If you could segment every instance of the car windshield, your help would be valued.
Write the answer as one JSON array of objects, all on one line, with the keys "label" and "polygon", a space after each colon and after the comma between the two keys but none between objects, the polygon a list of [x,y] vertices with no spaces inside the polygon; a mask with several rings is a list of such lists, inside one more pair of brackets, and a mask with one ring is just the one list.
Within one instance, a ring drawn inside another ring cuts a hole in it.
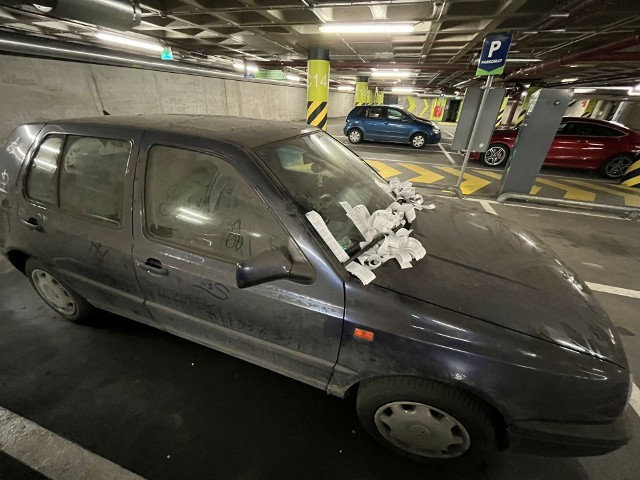
[{"label": "car windshield", "polygon": [[393,201],[393,197],[384,191],[379,184],[384,183],[374,170],[338,141],[326,134],[320,132],[288,139],[257,148],[255,152],[282,184],[303,214],[315,210],[321,215],[328,228],[344,250],[351,256],[358,250],[359,243],[364,239],[346,214],[339,202],[347,202],[352,206],[365,205],[370,212],[387,208]]}]

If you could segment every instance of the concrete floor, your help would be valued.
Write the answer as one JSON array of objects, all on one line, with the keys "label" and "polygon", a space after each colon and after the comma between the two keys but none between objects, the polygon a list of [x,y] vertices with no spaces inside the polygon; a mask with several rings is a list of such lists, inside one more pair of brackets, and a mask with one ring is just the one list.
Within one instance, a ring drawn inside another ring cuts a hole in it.
[{"label": "concrete floor", "polygon": [[[551,459],[501,454],[486,469],[460,470],[435,470],[397,458],[375,442],[360,428],[352,402],[330,397],[313,388],[236,359],[120,317],[103,313],[93,327],[75,326],[61,319],[42,303],[23,276],[0,261],[0,405],[89,450],[148,479],[275,479],[290,478],[323,479],[361,478],[369,480],[398,478],[477,479],[505,480],[514,478],[579,480],[640,479],[640,419],[633,415],[633,428],[637,435],[627,447],[605,456],[590,458]],[[492,210],[500,217],[519,224],[545,240],[587,282],[640,291],[640,223],[615,217],[443,198],[441,202],[467,202],[479,211]],[[640,377],[640,299],[596,292],[621,334],[633,372]],[[0,452],[0,479],[36,479],[44,477]]]}]

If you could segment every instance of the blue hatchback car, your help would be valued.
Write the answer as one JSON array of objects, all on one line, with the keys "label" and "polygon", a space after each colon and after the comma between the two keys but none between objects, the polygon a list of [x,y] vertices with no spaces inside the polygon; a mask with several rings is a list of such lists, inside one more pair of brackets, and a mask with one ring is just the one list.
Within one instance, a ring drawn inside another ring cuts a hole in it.
[{"label": "blue hatchback car", "polygon": [[348,115],[343,131],[351,143],[357,144],[365,140],[387,142],[408,143],[417,148],[421,148],[428,144],[437,144],[441,138],[441,133],[436,123],[416,116],[396,106],[378,105],[356,106]]}]

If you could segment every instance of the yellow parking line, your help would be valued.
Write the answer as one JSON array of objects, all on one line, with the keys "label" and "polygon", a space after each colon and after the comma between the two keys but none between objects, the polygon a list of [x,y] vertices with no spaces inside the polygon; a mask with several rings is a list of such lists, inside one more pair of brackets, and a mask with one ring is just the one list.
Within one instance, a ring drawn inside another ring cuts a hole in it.
[{"label": "yellow parking line", "polygon": [[473,169],[474,173],[490,177],[496,179],[501,180],[502,178],[502,174],[495,172],[485,170],[481,170]]},{"label": "yellow parking line", "polygon": [[578,180],[564,180],[571,183],[572,183],[590,188],[594,190],[600,191],[611,194],[620,196],[624,198],[625,205],[629,206],[640,207],[640,191],[637,195],[633,195],[630,193],[625,193],[601,186],[586,182]]},{"label": "yellow parking line", "polygon": [[[486,180],[476,176],[465,173],[463,178],[464,180],[460,186],[462,193],[466,195],[473,193],[491,184],[491,181]],[[460,172],[460,170],[451,167],[439,166],[438,165],[437,169],[444,171],[453,175],[458,176]]]},{"label": "yellow parking line", "polygon": [[596,194],[579,188],[572,187],[568,185],[543,178],[537,177],[536,182],[566,191],[564,198],[569,199],[585,201],[595,201]]},{"label": "yellow parking line", "polygon": [[401,174],[402,172],[396,169],[389,166],[381,161],[373,160],[367,160],[367,163],[377,170],[380,175],[384,178],[388,178],[396,176]]},{"label": "yellow parking line", "polygon": [[530,195],[536,195],[540,192],[541,188],[540,186],[533,185],[530,191]]},{"label": "yellow parking line", "polygon": [[414,164],[408,163],[400,163],[398,164],[414,172],[419,174],[419,176],[409,179],[410,182],[417,183],[432,183],[436,182],[445,178],[445,177],[434,172]]}]

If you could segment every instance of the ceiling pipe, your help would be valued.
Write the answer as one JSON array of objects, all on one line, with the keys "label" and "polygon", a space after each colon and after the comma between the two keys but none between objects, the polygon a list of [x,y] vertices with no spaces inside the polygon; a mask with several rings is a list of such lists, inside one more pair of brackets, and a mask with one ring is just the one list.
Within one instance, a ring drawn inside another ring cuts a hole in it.
[{"label": "ceiling pipe", "polygon": [[603,56],[607,56],[614,52],[640,44],[640,33],[602,46],[563,56],[555,60],[545,62],[529,67],[522,68],[512,73],[501,79],[496,79],[496,82],[505,82],[517,79],[521,79],[538,74],[543,71],[572,64],[591,60],[594,57]]},{"label": "ceiling pipe", "polygon": [[[390,70],[394,69],[403,70],[438,71],[454,72],[475,70],[475,67],[470,67],[465,65],[447,64],[425,64],[403,63],[380,63],[342,62],[331,62],[331,70],[349,69],[353,70],[372,69]],[[260,62],[259,65],[265,68],[282,68],[286,66],[301,67],[306,66],[306,61],[296,60],[292,61],[276,61]]]}]

